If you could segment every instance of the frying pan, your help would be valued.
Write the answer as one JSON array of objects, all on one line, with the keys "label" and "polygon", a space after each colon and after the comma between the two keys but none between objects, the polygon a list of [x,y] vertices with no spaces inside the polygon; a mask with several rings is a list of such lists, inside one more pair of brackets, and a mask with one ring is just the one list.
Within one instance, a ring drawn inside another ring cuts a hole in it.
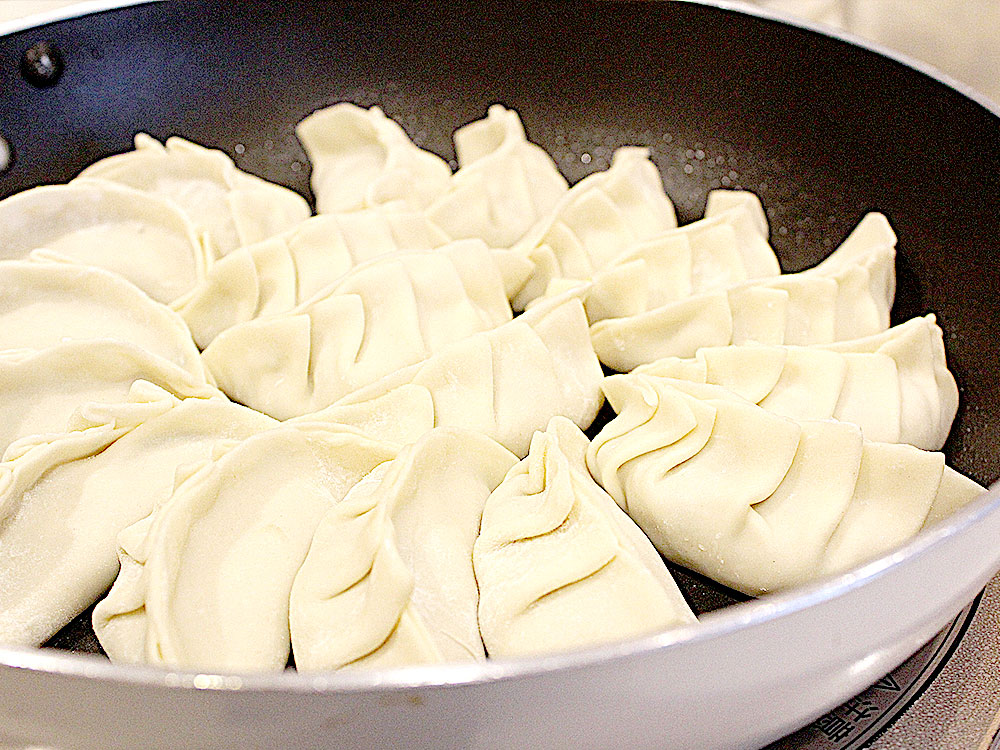
[{"label": "frying pan", "polygon": [[[945,452],[954,467],[987,485],[1000,476],[1000,373],[993,348],[1000,335],[1000,252],[1000,118],[994,108],[934,74],[856,41],[721,3],[569,3],[479,7],[476,3],[334,4],[167,2],[126,7],[23,30],[0,38],[0,132],[12,149],[13,163],[0,177],[0,197],[42,182],[65,181],[95,159],[129,148],[137,130],[162,138],[175,133],[228,151],[241,167],[309,195],[307,163],[292,126],[311,110],[341,100],[380,105],[422,146],[451,159],[450,133],[497,101],[519,110],[531,138],[551,152],[571,182],[607,165],[614,147],[629,143],[649,144],[682,222],[700,216],[708,189],[725,185],[757,191],[766,207],[783,269],[798,271],[825,257],[869,209],[887,213],[900,236],[895,323],[930,310],[938,314],[963,402]],[[746,748],[762,745],[802,725],[879,678],[917,649],[973,598],[1000,566],[1000,493],[993,492],[890,555],[807,587],[745,603],[691,575],[681,581],[698,610],[707,612],[699,626],[597,649],[537,658],[354,674],[211,675],[112,665],[99,655],[0,647],[0,740],[71,748],[398,747]],[[18,69],[25,50],[43,39],[58,48],[64,68],[53,86],[32,86]],[[53,642],[76,651],[96,650],[82,619]]]}]

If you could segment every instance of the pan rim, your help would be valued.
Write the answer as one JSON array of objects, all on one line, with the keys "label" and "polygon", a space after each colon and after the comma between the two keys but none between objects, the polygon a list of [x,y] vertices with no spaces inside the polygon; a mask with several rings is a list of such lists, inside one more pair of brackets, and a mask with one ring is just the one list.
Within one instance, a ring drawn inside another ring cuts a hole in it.
[{"label": "pan rim", "polygon": [[983,107],[995,116],[1000,117],[1000,104],[972,86],[961,81],[928,62],[882,43],[865,38],[856,33],[780,11],[749,4],[740,0],[673,0],[691,5],[706,6],[778,22],[835,39],[877,54],[914,70],[954,90]]},{"label": "pan rim", "polygon": [[[798,587],[703,615],[699,623],[648,636],[608,645],[543,656],[494,659],[475,663],[407,667],[369,672],[300,673],[288,670],[281,673],[233,673],[219,674],[142,665],[115,664],[100,656],[36,648],[0,645],[0,673],[8,669],[23,669],[42,674],[153,688],[236,691],[258,693],[343,693],[396,692],[424,688],[458,688],[587,669],[634,657],[642,657],[724,637],[740,630],[778,621],[815,606],[836,600],[865,585],[889,574],[907,562],[930,552],[1000,510],[1000,479],[983,496],[895,550],[844,573],[835,574]],[[680,0],[690,5],[704,6],[776,22],[847,43],[904,65],[961,94],[1000,119],[1000,106],[978,90],[946,74],[930,64],[847,31],[734,0]],[[86,0],[80,3],[0,24],[0,37],[61,21],[164,0]]]},{"label": "pan rim", "polygon": [[32,14],[0,23],[0,38],[48,24],[77,18],[106,11],[132,6],[161,2],[166,0],[82,0],[71,5],[59,7],[55,9]]},{"label": "pan rim", "polygon": [[699,622],[641,638],[579,650],[540,656],[489,659],[483,662],[405,667],[374,671],[304,673],[287,670],[280,673],[216,673],[145,665],[115,664],[98,655],[65,653],[52,649],[0,646],[0,670],[7,668],[26,669],[55,676],[76,677],[149,687],[272,693],[341,693],[396,692],[424,688],[451,688],[527,678],[596,667],[612,662],[676,649],[732,635],[736,631],[764,625],[838,599],[893,572],[911,560],[933,552],[935,548],[1000,511],[1000,481],[996,481],[984,495],[935,526],[925,530],[898,549],[844,573],[835,574],[798,587],[705,614]]}]

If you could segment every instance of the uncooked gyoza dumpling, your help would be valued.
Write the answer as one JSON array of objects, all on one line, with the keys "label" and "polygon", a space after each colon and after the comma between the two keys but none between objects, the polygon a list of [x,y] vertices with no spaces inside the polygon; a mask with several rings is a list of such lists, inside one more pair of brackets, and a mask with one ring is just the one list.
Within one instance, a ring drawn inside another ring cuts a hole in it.
[{"label": "uncooked gyoza dumpling", "polygon": [[110,403],[125,401],[134,381],[141,380],[151,382],[180,398],[195,398],[225,397],[217,389],[174,364],[132,344],[108,340],[65,342],[42,350],[9,350],[0,352],[0,453],[18,437],[63,431],[70,417],[80,404],[91,402]]},{"label": "uncooked gyoza dumpling", "polygon": [[944,454],[921,451],[913,446],[866,441],[856,425],[829,420],[797,422],[771,413],[722,387],[636,374],[609,377],[604,384],[605,395],[618,414],[593,441],[586,460],[593,475],[638,524],[664,556],[738,590],[754,595],[782,589],[850,568],[901,545],[928,524],[983,493],[983,488],[944,465]]},{"label": "uncooked gyoza dumpling", "polygon": [[938,450],[944,445],[959,403],[957,385],[946,365],[942,333],[932,316],[914,319],[872,337],[841,342],[835,351],[823,346],[808,347],[752,345],[702,348],[691,359],[667,358],[636,368],[633,372],[723,386],[771,412],[797,420],[833,418],[860,426],[866,439],[879,442],[908,443],[925,450]]},{"label": "uncooked gyoza dumpling", "polygon": [[[273,428],[238,443],[220,446],[210,460],[188,472],[165,503],[139,525],[146,527],[146,536],[138,548],[122,549],[124,576],[95,610],[96,631],[113,660],[155,663],[178,667],[232,671],[282,670],[289,656],[289,597],[294,577],[304,560],[318,522],[375,466],[396,456],[398,446],[370,439],[352,430],[324,425]],[[131,532],[127,530],[120,538],[130,544]]]},{"label": "uncooked gyoza dumpling", "polygon": [[[902,406],[900,416],[900,440],[925,449],[938,450],[944,445],[958,409],[959,397],[957,385],[947,366],[942,331],[933,314],[911,320],[880,333],[866,337],[827,344],[823,348],[847,354],[875,353],[893,358],[899,370]],[[932,372],[932,378],[925,375],[918,377],[909,374]]]},{"label": "uncooked gyoza dumpling", "polygon": [[424,210],[446,191],[451,179],[451,171],[447,163],[439,157],[416,146],[398,124],[386,116],[378,106],[366,109],[343,102],[311,113],[296,126],[296,132],[312,165],[311,184],[319,213],[336,213],[383,205],[391,205],[412,210]]},{"label": "uncooked gyoza dumpling", "polygon": [[488,655],[497,657],[556,652],[628,639],[696,621],[695,617],[656,550],[642,532],[591,477],[584,461],[590,441],[571,421],[554,416],[545,432],[535,432],[528,456],[512,469],[489,497],[484,508],[481,530],[473,551],[473,564],[479,588],[479,626]]},{"label": "uncooked gyoza dumpling", "polygon": [[317,414],[306,417],[353,425],[367,433],[406,444],[437,425],[460,427],[486,434],[520,457],[527,455],[531,434],[544,428],[552,416],[563,415],[584,429],[593,422],[603,402],[600,386],[603,374],[590,342],[586,318],[579,300],[571,299],[535,307],[504,326],[453,343],[424,362],[405,368],[349,395]]},{"label": "uncooked gyoza dumpling", "polygon": [[203,359],[223,391],[240,402],[283,420],[316,411],[400,368],[422,361],[449,343],[509,321],[512,316],[497,258],[478,240],[459,240],[435,251],[392,254],[362,264],[306,302],[287,313],[252,320],[224,331],[204,350]]},{"label": "uncooked gyoza dumpling", "polygon": [[716,190],[709,193],[705,217],[684,226],[667,230],[626,250],[587,279],[556,278],[551,281],[542,299],[564,294],[581,297],[591,324],[604,319],[630,316],[699,294],[727,288],[748,280],[774,277],[781,273],[779,263],[767,240],[768,229],[765,214],[757,196],[746,191]]},{"label": "uncooked gyoza dumpling", "polygon": [[448,237],[422,214],[375,208],[355,212],[315,216],[281,235],[236,250],[214,264],[206,278],[177,308],[189,326],[199,347],[204,348],[222,331],[235,325],[258,317],[286,312],[299,305],[361,263],[391,252],[432,249],[448,243]]},{"label": "uncooked gyoza dumpling", "polygon": [[453,175],[447,192],[428,208],[428,216],[453,238],[481,238],[491,247],[509,247],[522,238],[535,223],[549,214],[567,191],[568,186],[552,159],[543,149],[527,140],[521,120],[516,112],[495,104],[490,107],[486,118],[459,128],[453,135],[460,169]]},{"label": "uncooked gyoza dumpling", "polygon": [[0,466],[0,583],[0,643],[38,646],[92,603],[111,584],[118,570],[116,535],[145,515],[171,491],[178,466],[206,457],[214,441],[243,438],[276,424],[270,418],[220,398],[179,400],[148,382],[135,383],[127,401],[114,404],[88,404],[81,407],[65,432],[22,438],[10,445]]},{"label": "uncooked gyoza dumpling", "polygon": [[0,260],[22,260],[31,253],[35,256],[99,267],[119,273],[159,302],[170,303],[185,294],[204,278],[211,261],[211,252],[196,235],[193,225],[175,204],[160,197],[108,182],[80,180],[67,184],[41,186],[18,193],[0,202]]},{"label": "uncooked gyoza dumpling", "polygon": [[804,345],[827,343],[870,335],[886,329],[895,289],[895,236],[882,214],[868,214],[842,246],[818,266],[803,272],[748,281],[726,290],[705,293],[625,317],[600,320],[590,328],[595,348],[604,365],[623,372],[664,357],[691,357],[701,347],[748,343]]},{"label": "uncooked gyoza dumpling", "polygon": [[441,427],[402,450],[396,459],[378,467],[326,513],[291,589],[290,619],[293,654],[299,671],[386,667],[485,659],[477,618],[478,590],[473,567],[473,551],[486,498],[517,460],[511,453],[482,434]]},{"label": "uncooked gyoza dumpling", "polygon": [[77,178],[108,180],[172,200],[189,216],[200,234],[207,234],[215,254],[222,256],[243,245],[253,243],[287,230],[307,218],[311,212],[306,201],[295,192],[238,169],[230,158],[220,150],[206,148],[179,137],[169,137],[164,145],[144,133],[135,136],[135,150],[105,158],[87,167]]},{"label": "uncooked gyoza dumpling", "polygon": [[41,349],[69,341],[101,339],[110,339],[133,344],[170,361],[188,371],[197,380],[205,381],[206,371],[186,324],[177,314],[151,298],[119,275],[94,267],[44,261],[0,261],[0,349]]},{"label": "uncooked gyoza dumpling", "polygon": [[[650,305],[654,306],[693,294],[729,287],[745,280],[777,276],[781,271],[777,258],[768,241],[768,226],[765,213],[758,197],[749,191],[714,190],[709,192],[704,218],[665,232],[638,245],[621,256],[616,262],[626,262],[634,258],[644,258],[650,266]],[[662,259],[668,266],[661,269],[656,262]]]},{"label": "uncooked gyoza dumpling", "polygon": [[571,188],[547,217],[538,222],[513,248],[537,264],[534,275],[511,303],[518,311],[545,292],[551,280],[556,278],[587,279],[597,270],[621,255],[627,249],[677,225],[673,205],[665,194],[658,169],[650,160],[648,148],[626,147],[616,151],[610,169],[589,175]]}]

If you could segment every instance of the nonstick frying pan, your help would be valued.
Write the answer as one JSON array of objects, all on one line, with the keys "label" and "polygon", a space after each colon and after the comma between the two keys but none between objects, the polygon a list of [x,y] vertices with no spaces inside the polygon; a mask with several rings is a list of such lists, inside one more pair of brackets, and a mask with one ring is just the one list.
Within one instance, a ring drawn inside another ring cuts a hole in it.
[{"label": "nonstick frying pan", "polygon": [[[682,222],[700,216],[708,189],[739,186],[761,194],[784,270],[797,271],[825,257],[869,209],[887,213],[900,236],[895,323],[932,310],[938,315],[963,402],[945,451],[951,464],[985,485],[1000,477],[1000,372],[994,351],[1000,332],[1000,252],[1000,116],[933,74],[848,39],[723,5],[680,3],[563,3],[481,7],[474,3],[243,3],[163,2],[126,7],[20,31],[0,38],[0,133],[12,148],[13,164],[0,175],[0,197],[43,182],[65,181],[97,158],[130,148],[134,133],[177,134],[228,151],[241,167],[308,194],[308,163],[293,134],[294,123],[318,107],[342,100],[381,105],[423,147],[453,158],[450,133],[497,101],[519,110],[531,138],[551,152],[570,181],[607,166],[614,147],[634,143],[650,146]],[[723,588],[682,572],[681,583],[698,611],[708,612],[698,627],[570,655],[367,674],[201,675],[108,664],[101,656],[65,653],[97,649],[83,616],[42,650],[0,649],[0,739],[72,748],[395,747],[558,747],[701,748],[758,746],[791,731],[879,678],[925,642],[968,602],[1000,566],[1000,495],[992,493],[889,556],[809,587],[744,603]],[[54,71],[39,67],[39,51],[57,52]]]}]

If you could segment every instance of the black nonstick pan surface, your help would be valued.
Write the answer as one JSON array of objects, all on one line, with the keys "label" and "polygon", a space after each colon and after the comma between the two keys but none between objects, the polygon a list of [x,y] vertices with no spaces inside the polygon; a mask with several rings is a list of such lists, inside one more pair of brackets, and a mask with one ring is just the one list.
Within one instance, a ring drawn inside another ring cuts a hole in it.
[{"label": "black nonstick pan surface", "polygon": [[[294,125],[312,110],[341,100],[382,107],[419,145],[453,160],[451,133],[498,101],[520,112],[530,138],[551,153],[570,183],[608,166],[613,149],[628,144],[649,145],[682,223],[701,216],[707,191],[723,186],[759,193],[771,224],[771,239],[785,271],[799,271],[826,256],[868,210],[885,212],[899,235],[894,323],[928,312],[937,313],[963,402],[945,450],[950,464],[986,486],[1000,477],[1000,373],[995,350],[1000,334],[1000,120],[988,107],[912,67],[864,47],[765,17],[691,3],[564,2],[485,5],[474,3],[216,3],[172,1],[137,5],[25,30],[0,38],[0,134],[10,147],[13,162],[0,175],[0,198],[41,183],[66,181],[100,157],[129,149],[135,132],[145,131],[160,139],[176,134],[226,151],[240,167],[309,195],[309,164],[294,135]],[[718,609],[744,598],[701,578],[673,568],[697,612]],[[99,651],[85,612],[49,644],[76,651]],[[57,62],[48,79],[25,65],[25,52],[42,41]]]},{"label": "black nonstick pan surface", "polygon": [[[784,271],[798,271],[825,257],[869,209],[886,213],[900,238],[893,323],[932,310],[948,334],[949,362],[962,388],[963,407],[946,448],[951,464],[983,484],[1000,477],[1000,423],[991,417],[1000,393],[1000,371],[994,355],[998,314],[995,280],[1000,276],[1000,123],[988,108],[916,70],[868,49],[773,20],[690,3],[528,3],[502,7],[469,3],[213,3],[185,1],[137,5],[16,33],[0,39],[0,133],[11,147],[14,162],[0,177],[0,197],[41,183],[66,181],[99,157],[130,149],[133,135],[143,130],[161,139],[174,133],[227,151],[240,167],[309,195],[309,164],[294,135],[294,125],[312,110],[342,100],[379,105],[402,124],[417,144],[452,159],[451,132],[460,125],[483,116],[489,103],[500,102],[519,111],[531,138],[551,153],[571,183],[608,165],[612,150],[627,143],[649,146],[682,222],[701,216],[707,191],[718,186],[751,189],[762,197]],[[26,82],[19,63],[26,50],[39,41],[52,42],[62,57],[62,74],[50,88]]]}]

